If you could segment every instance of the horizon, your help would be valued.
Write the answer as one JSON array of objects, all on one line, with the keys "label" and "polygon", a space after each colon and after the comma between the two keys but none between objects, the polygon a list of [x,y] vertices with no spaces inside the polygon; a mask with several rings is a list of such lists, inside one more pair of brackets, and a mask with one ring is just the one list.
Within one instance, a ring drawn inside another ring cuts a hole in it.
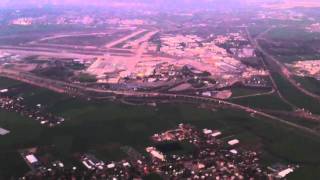
[{"label": "horizon", "polygon": [[246,1],[240,0],[129,0],[93,0],[89,2],[85,2],[78,0],[27,0],[23,2],[16,0],[4,0],[0,2],[0,7],[5,8],[10,7],[25,7],[23,6],[39,7],[48,5],[51,6],[109,6],[116,6],[120,7],[125,6],[165,6],[174,4],[179,5],[183,8],[183,6],[187,6],[191,5],[195,6],[210,5],[217,5],[217,3],[220,5],[229,6],[233,7],[234,4],[241,5],[247,5],[245,6],[256,4],[263,3],[269,3],[283,1],[281,0],[267,0],[267,2],[264,0],[244,0]]},{"label": "horizon", "polygon": [[198,10],[196,9],[205,10],[209,10],[217,8],[228,9],[234,10],[241,9],[246,10],[246,8],[257,8],[280,9],[290,9],[300,7],[311,8],[316,7],[320,7],[320,1],[314,0],[93,0],[85,2],[79,0],[27,0],[22,2],[19,0],[2,0],[0,3],[0,9],[16,9],[33,8],[56,7],[75,7],[86,8],[90,7],[99,8],[116,8],[119,10],[123,9],[132,11],[145,9],[150,10]]}]

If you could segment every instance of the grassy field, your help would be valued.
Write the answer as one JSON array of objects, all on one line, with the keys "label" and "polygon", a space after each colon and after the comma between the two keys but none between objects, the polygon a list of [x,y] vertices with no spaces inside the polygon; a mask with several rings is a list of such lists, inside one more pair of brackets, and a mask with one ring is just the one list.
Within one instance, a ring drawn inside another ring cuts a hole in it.
[{"label": "grassy field", "polygon": [[235,87],[231,89],[232,91],[232,97],[236,97],[243,96],[253,95],[262,93],[266,93],[270,91],[271,90],[261,89],[246,88],[244,87]]},{"label": "grassy field", "polygon": [[288,111],[292,110],[292,108],[281,100],[276,94],[271,94],[273,95],[265,95],[249,97],[236,99],[232,99],[232,102],[246,106],[248,106],[254,108],[262,109],[279,110],[283,110]]},{"label": "grassy field", "polygon": [[279,41],[285,40],[289,41],[301,41],[305,42],[307,41],[311,41],[320,36],[320,34],[314,33],[310,33],[305,30],[305,29],[295,26],[289,26],[287,27],[282,27],[273,29],[267,33],[267,37]]},{"label": "grassy field", "polygon": [[85,83],[90,82],[88,83],[92,82],[96,82],[97,80],[96,76],[89,74],[85,73],[81,73],[79,74],[73,77],[75,78],[72,79],[77,80],[80,82]]},{"label": "grassy field", "polygon": [[315,78],[309,77],[295,77],[296,81],[300,83],[303,87],[312,92],[320,95],[320,81],[316,80]]},{"label": "grassy field", "polygon": [[10,88],[17,85],[21,85],[22,83],[15,81],[13,81],[9,79],[4,78],[0,78],[0,88],[4,88],[2,89],[6,88]]},{"label": "grassy field", "polygon": [[43,41],[44,43],[57,44],[68,45],[87,46],[96,46],[101,47],[99,46],[104,46],[108,43],[126,35],[130,33],[130,31],[120,31],[115,33],[103,35],[82,35],[78,36],[76,35],[68,37],[59,38]]},{"label": "grassy field", "polygon": [[29,119],[22,117],[17,114],[0,111],[0,127],[4,128],[11,131],[8,135],[4,136],[0,136],[0,179],[7,179],[12,175],[20,175],[28,170],[28,168],[26,164],[20,156],[17,151],[20,148],[30,146],[34,146],[40,142],[34,141],[40,137],[44,129],[41,129],[39,125],[35,122]]},{"label": "grassy field", "polygon": [[320,114],[320,109],[319,102],[311,97],[305,95],[293,86],[280,75],[277,73],[273,73],[272,75],[277,84],[280,91],[286,99],[297,106],[301,108],[305,108],[313,113]]},{"label": "grassy field", "polygon": [[302,25],[302,28],[299,26],[289,26],[287,27],[275,28],[269,31],[266,35],[265,40],[259,40],[260,45],[267,51],[282,62],[285,63],[291,63],[298,60],[315,60],[320,58],[320,54],[315,47],[319,47],[319,43],[318,39],[320,38],[320,33],[311,33],[306,31]]},{"label": "grassy field", "polygon": [[[8,178],[12,175],[18,176],[27,171],[26,165],[17,153],[17,149],[48,145],[54,145],[59,153],[62,160],[70,159],[72,154],[80,152],[89,152],[93,153],[103,160],[117,160],[125,157],[119,148],[125,145],[132,146],[141,152],[150,143],[149,137],[153,134],[167,129],[176,127],[179,123],[188,123],[200,128],[210,128],[222,130],[224,135],[239,138],[245,147],[262,149],[262,162],[266,164],[277,162],[298,163],[303,166],[291,179],[298,179],[307,173],[311,173],[314,180],[319,178],[320,158],[314,154],[320,150],[320,142],[316,139],[300,132],[286,127],[272,120],[252,117],[243,112],[228,110],[211,111],[184,104],[164,104],[157,107],[131,106],[113,102],[95,102],[71,98],[34,87],[30,88],[26,87],[20,95],[25,96],[28,104],[40,103],[47,107],[47,111],[66,117],[66,122],[61,126],[49,129],[41,126],[33,120],[23,118],[15,113],[0,111],[0,127],[12,130],[8,136],[0,136],[0,177]],[[0,86],[4,88],[5,84],[18,86],[16,82],[0,78]]]}]

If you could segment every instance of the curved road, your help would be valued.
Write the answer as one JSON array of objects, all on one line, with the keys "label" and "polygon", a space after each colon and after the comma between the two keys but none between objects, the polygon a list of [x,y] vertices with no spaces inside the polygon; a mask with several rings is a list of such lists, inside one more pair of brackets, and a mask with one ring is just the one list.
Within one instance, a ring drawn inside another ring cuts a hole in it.
[{"label": "curved road", "polygon": [[[269,71],[269,78],[275,90],[275,91],[282,101],[289,105],[293,110],[298,109],[298,107],[293,104],[286,99],[281,93],[273,77],[272,76],[266,63],[264,60],[261,60],[262,63],[265,68],[265,69]],[[256,39],[253,39],[247,27],[245,27],[245,32],[246,30],[247,37],[255,49],[256,49],[260,51],[261,50],[257,47],[260,47],[257,42]],[[258,38],[264,34],[270,31],[271,28],[268,29],[258,35],[257,38]]]},{"label": "curved road", "polygon": [[44,88],[46,88],[60,93],[64,93],[74,95],[87,95],[89,94],[97,96],[105,96],[116,95],[137,97],[144,98],[156,98],[163,97],[169,99],[179,99],[184,100],[195,103],[213,103],[222,105],[234,109],[242,110],[248,113],[275,120],[289,126],[296,128],[300,130],[311,134],[320,137],[319,133],[313,130],[285,120],[261,111],[258,111],[249,107],[244,106],[226,101],[223,100],[206,97],[187,95],[178,94],[160,93],[148,92],[126,91],[118,91],[86,87],[76,84],[63,82],[63,81],[54,80],[36,76],[31,74],[5,69],[0,69],[0,76],[6,77]]},{"label": "curved road", "polygon": [[280,63],[277,59],[263,49],[259,44],[257,40],[261,39],[259,35],[257,38],[253,39],[250,34],[248,28],[246,28],[246,31],[248,35],[249,40],[253,43],[251,44],[264,55],[265,55],[266,59],[270,60],[270,62],[280,68],[280,75],[284,77],[286,79],[297,89],[306,95],[311,97],[319,101],[320,101],[320,95],[315,94],[309,91],[298,85],[298,83],[293,79],[292,74],[287,68],[284,64]]}]

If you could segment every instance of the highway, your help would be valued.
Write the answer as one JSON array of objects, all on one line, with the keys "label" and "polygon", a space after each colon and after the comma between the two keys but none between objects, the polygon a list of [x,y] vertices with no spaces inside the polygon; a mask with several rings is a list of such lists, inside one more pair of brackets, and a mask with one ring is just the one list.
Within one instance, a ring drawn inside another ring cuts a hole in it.
[{"label": "highway", "polygon": [[[290,102],[283,96],[279,90],[277,85],[275,81],[272,76],[268,66],[267,65],[264,59],[261,62],[266,70],[268,70],[269,74],[269,78],[272,84],[275,91],[282,101],[289,105],[293,110],[298,109],[298,107]],[[262,48],[258,45],[258,44],[256,40],[257,39],[253,39],[247,27],[245,27],[245,32],[246,30],[247,37],[251,43],[254,48],[258,50],[262,53],[260,50]],[[258,35],[257,38],[261,37],[264,34],[270,31],[272,29],[270,28],[266,30]],[[260,47],[260,49],[258,48]]]},{"label": "highway", "polygon": [[[302,87],[294,80],[293,75],[287,68],[287,67],[270,54],[263,49],[259,44],[258,41],[264,33],[263,33],[256,38],[254,39],[252,38],[248,29],[249,28],[245,28],[246,31],[248,35],[248,37],[254,47],[264,55],[265,57],[264,59],[270,64],[271,64],[279,68],[279,74],[284,78],[288,80],[288,82],[301,92],[306,95],[311,97],[319,101],[320,101],[320,96],[309,91]],[[274,81],[273,78],[272,81]]]},{"label": "highway", "polygon": [[56,92],[68,94],[74,96],[83,96],[93,98],[97,98],[115,96],[123,96],[143,98],[157,98],[161,97],[170,100],[179,100],[186,101],[192,103],[199,103],[216,104],[233,109],[241,110],[253,115],[257,116],[257,115],[265,118],[274,120],[307,133],[320,137],[319,133],[313,130],[308,128],[285,120],[258,110],[248,107],[226,101],[218,99],[207,97],[195,96],[191,95],[175,94],[164,93],[150,92],[126,91],[116,91],[112,90],[102,89],[87,87],[77,84],[71,83],[39,77],[32,74],[19,72],[17,71],[5,69],[1,68],[0,71],[0,76],[20,81],[40,87],[49,89]]},{"label": "highway", "polygon": [[[51,90],[60,93],[64,93],[73,96],[77,96],[101,99],[105,99],[116,96],[124,97],[151,98],[157,99],[162,98],[174,101],[181,101],[193,103],[198,103],[217,104],[221,106],[240,110],[269,119],[275,120],[284,124],[314,135],[319,136],[319,133],[311,129],[285,120],[270,114],[248,107],[222,100],[216,99],[215,98],[190,95],[150,92],[128,91],[118,91],[88,87],[78,84],[64,82],[36,76],[32,74],[6,69],[0,68],[0,76],[6,77]],[[29,49],[5,47],[0,47],[11,52],[22,54],[34,53],[34,52],[47,55],[83,58],[95,57],[94,55],[84,54],[80,54],[77,52],[70,52],[66,51],[62,53],[58,53],[55,51],[51,52],[46,49],[37,49],[35,48]],[[145,30],[141,30],[122,38],[118,41],[111,42],[110,44],[113,46],[128,39],[137,35],[145,32]],[[298,108],[284,98],[278,89],[276,84],[271,75],[269,76],[274,86],[275,90],[283,101],[290,105],[294,109]],[[269,55],[259,46],[256,39],[252,39],[246,27],[249,39],[255,48],[265,55]],[[148,34],[153,35],[158,31],[153,31]],[[141,53],[137,53],[138,57],[143,55],[143,50]],[[268,66],[263,62],[266,68]],[[266,56],[271,59],[272,57]],[[277,62],[274,58],[273,61]]]}]

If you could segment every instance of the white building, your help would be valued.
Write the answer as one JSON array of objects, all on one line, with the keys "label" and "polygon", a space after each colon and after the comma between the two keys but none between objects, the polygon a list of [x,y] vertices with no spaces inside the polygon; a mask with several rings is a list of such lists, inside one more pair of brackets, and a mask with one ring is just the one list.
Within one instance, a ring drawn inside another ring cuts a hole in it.
[{"label": "white building", "polygon": [[292,168],[287,168],[287,169],[280,171],[278,174],[279,177],[282,178],[286,177],[286,176],[294,171]]},{"label": "white building", "polygon": [[10,90],[6,89],[2,89],[1,91],[0,89],[0,93],[6,93]]},{"label": "white building", "polygon": [[203,133],[207,135],[211,134],[212,132],[212,130],[208,129],[203,129]]},{"label": "white building", "polygon": [[154,157],[162,161],[165,161],[165,156],[160,152],[155,149],[157,148],[152,147],[148,147],[147,146],[146,151],[149,153]]},{"label": "white building", "polygon": [[38,160],[33,154],[29,154],[31,155],[28,155],[25,157],[30,164],[33,164],[38,162]]},{"label": "white building", "polygon": [[235,139],[228,141],[228,144],[232,146],[233,146],[239,143],[240,141],[238,139]]},{"label": "white building", "polygon": [[214,131],[211,135],[212,137],[216,137],[221,135],[222,133],[219,131]]}]

